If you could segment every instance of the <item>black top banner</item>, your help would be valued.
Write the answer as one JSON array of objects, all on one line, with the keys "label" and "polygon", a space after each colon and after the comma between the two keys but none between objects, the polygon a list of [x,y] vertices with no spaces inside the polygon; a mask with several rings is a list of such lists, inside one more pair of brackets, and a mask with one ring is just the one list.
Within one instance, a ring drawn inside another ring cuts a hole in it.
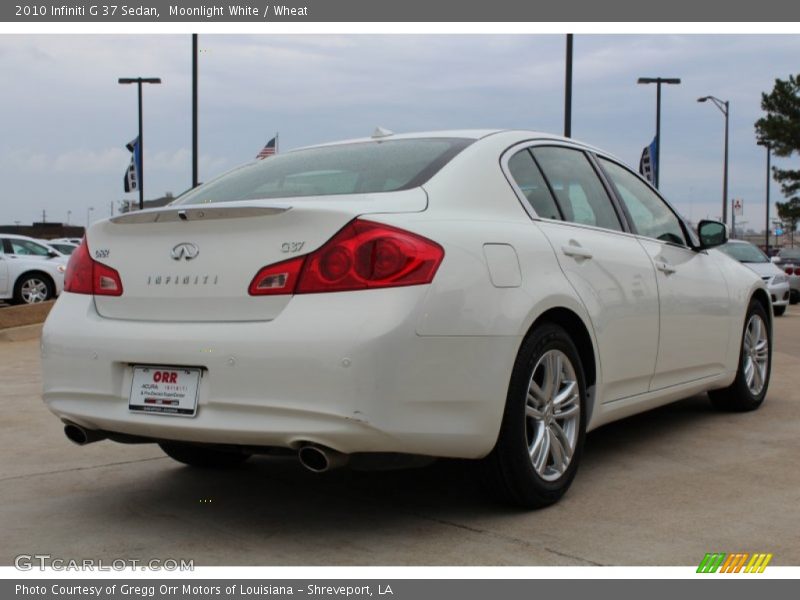
[{"label": "black top banner", "polygon": [[61,3],[34,1],[0,2],[0,21],[5,22],[782,22],[800,22],[800,3],[783,0],[761,0],[757,2],[732,2],[724,0],[671,0],[664,2],[641,0],[561,0],[557,2],[546,0],[311,0],[274,2],[270,0],[206,1],[191,1],[147,0],[124,3],[118,0],[108,0],[104,3],[94,0],[74,0]]}]

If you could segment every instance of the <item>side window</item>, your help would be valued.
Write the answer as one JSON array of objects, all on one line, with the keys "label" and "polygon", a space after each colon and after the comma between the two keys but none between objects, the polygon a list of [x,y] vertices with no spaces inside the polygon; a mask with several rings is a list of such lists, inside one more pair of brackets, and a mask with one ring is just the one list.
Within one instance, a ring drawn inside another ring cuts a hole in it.
[{"label": "side window", "polygon": [[640,179],[628,170],[615,163],[601,157],[598,157],[604,169],[616,188],[632,220],[637,233],[649,237],[674,244],[687,245],[683,230],[678,218],[663,200]]},{"label": "side window", "polygon": [[508,167],[511,175],[517,185],[525,196],[528,202],[539,217],[551,219],[562,219],[555,202],[540,171],[528,150],[524,149],[516,153],[508,162]]},{"label": "side window", "polygon": [[564,213],[564,218],[572,222],[621,231],[622,226],[613,204],[590,162],[583,152],[567,148],[546,146],[534,148],[532,152],[557,197],[558,203]]},{"label": "side window", "polygon": [[13,238],[8,241],[10,241],[13,255],[21,255],[48,256],[48,249],[45,247],[30,241],[22,239],[15,239]]}]

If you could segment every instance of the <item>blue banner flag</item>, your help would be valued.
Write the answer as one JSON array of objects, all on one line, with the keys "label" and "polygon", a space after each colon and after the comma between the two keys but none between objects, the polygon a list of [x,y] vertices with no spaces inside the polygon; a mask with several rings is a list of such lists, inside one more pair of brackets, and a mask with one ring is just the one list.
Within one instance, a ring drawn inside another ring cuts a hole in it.
[{"label": "blue banner flag", "polygon": [[139,189],[139,174],[141,171],[141,161],[139,137],[137,137],[126,145],[126,148],[132,153],[130,165],[126,170],[124,177],[124,190],[126,193],[135,191]]},{"label": "blue banner flag", "polygon": [[639,171],[651,185],[655,185],[656,175],[656,171],[658,162],[657,157],[656,140],[655,136],[650,145],[644,148],[640,160]]}]

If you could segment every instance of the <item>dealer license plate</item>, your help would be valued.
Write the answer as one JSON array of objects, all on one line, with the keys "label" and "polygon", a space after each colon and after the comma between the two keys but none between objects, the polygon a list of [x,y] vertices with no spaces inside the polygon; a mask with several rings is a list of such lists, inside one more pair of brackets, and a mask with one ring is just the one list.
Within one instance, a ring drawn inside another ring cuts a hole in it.
[{"label": "dealer license plate", "polygon": [[196,415],[199,384],[201,377],[201,370],[194,368],[184,368],[149,366],[134,366],[132,386],[129,401],[129,410],[135,412],[149,413],[172,416],[185,416],[190,417]]}]

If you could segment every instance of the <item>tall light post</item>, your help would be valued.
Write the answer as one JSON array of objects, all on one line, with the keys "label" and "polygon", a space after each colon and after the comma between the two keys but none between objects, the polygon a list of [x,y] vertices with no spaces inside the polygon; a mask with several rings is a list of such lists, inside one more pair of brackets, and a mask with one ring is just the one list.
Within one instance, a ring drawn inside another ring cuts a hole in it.
[{"label": "tall light post", "polygon": [[66,224],[68,225],[70,224],[71,216],[71,210],[68,210],[67,213],[67,220]]},{"label": "tall light post", "polygon": [[654,180],[654,187],[658,188],[660,179],[660,160],[661,156],[660,149],[660,143],[661,139],[660,135],[661,109],[661,84],[681,84],[680,78],[644,77],[640,77],[637,81],[638,84],[651,84],[655,83],[657,87],[656,114],[656,154],[654,163],[655,167]]},{"label": "tall light post", "polygon": [[698,98],[698,102],[703,103],[710,100],[722,113],[725,118],[724,151],[723,182],[722,213],[722,219],[723,223],[727,224],[728,187],[728,169],[729,153],[728,149],[729,143],[729,101],[724,101],[712,96],[707,96]]},{"label": "tall light post", "polygon": [[565,76],[565,100],[564,123],[564,137],[571,138],[572,110],[572,82],[573,60],[573,34],[566,34],[566,53]]},{"label": "tall light post", "polygon": [[91,213],[94,209],[94,207],[88,207],[87,210],[86,225],[86,229],[88,230],[90,223],[90,215]]},{"label": "tall light post", "polygon": [[767,152],[766,169],[766,189],[765,193],[766,203],[765,230],[765,251],[769,257],[770,213],[770,187],[771,179],[770,175],[771,169],[771,144],[767,141],[757,141],[758,145],[765,147]]},{"label": "tall light post", "polygon": [[142,84],[161,84],[161,78],[146,78],[138,77],[136,78],[118,78],[118,84],[131,84],[136,83],[138,88],[138,129],[139,155],[140,159],[137,167],[139,172],[137,173],[138,179],[137,183],[139,190],[139,207],[141,211],[144,207],[144,194],[143,173],[144,169],[143,165],[144,161],[143,128],[142,93]]},{"label": "tall light post", "polygon": [[192,187],[196,187],[199,185],[198,156],[198,34],[192,34]]}]

